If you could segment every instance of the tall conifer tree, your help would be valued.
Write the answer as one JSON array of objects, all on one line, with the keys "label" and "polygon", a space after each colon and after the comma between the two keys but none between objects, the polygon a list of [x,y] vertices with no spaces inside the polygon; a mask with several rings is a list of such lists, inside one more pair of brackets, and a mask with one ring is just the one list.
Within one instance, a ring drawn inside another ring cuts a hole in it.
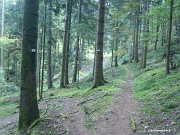
[{"label": "tall conifer tree", "polygon": [[37,100],[36,85],[36,51],[37,47],[38,31],[38,16],[39,4],[39,0],[24,0],[24,7],[23,26],[23,33],[22,50],[21,69],[21,79],[20,98],[19,121],[19,130],[29,127],[35,120],[39,118],[39,112]]},{"label": "tall conifer tree", "polygon": [[98,16],[98,20],[97,35],[96,48],[96,52],[95,52],[96,54],[95,69],[94,84],[92,88],[93,88],[103,85],[105,82],[103,75],[103,50],[104,34],[104,24],[105,8],[105,0],[99,0],[99,5]]}]

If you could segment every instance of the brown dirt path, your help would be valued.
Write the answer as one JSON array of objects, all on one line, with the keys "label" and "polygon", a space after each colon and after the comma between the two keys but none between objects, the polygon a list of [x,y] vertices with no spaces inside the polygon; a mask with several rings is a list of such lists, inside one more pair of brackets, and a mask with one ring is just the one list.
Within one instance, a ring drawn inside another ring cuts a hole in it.
[{"label": "brown dirt path", "polygon": [[99,135],[135,135],[138,133],[134,133],[131,128],[131,116],[134,120],[135,117],[138,117],[137,108],[136,102],[135,101],[133,97],[132,88],[132,73],[125,67],[123,67],[126,71],[128,75],[128,77],[122,87],[122,91],[116,94],[115,97],[116,100],[113,106],[109,107],[108,114],[104,115],[106,116],[101,116],[98,121],[100,122],[96,123],[96,134]]},{"label": "brown dirt path", "polygon": [[[87,130],[84,118],[86,117],[83,111],[79,105],[78,107],[79,100],[74,98],[49,99],[48,101],[44,101],[39,104],[39,108],[44,110],[47,106],[48,108],[47,117],[38,124],[39,126],[37,130],[35,126],[32,132],[36,135],[38,130],[38,135],[45,135],[43,134],[50,135],[138,135],[138,133],[134,133],[131,128],[131,117],[135,120],[138,116],[137,109],[137,105],[133,98],[132,85],[132,74],[126,67],[122,67],[127,71],[128,76],[124,83],[122,87],[122,91],[115,95],[115,101],[113,106],[108,107],[108,114],[99,116],[94,124],[94,128],[92,130]],[[5,118],[0,118],[0,128],[1,130],[0,135],[11,131],[17,128],[17,123],[18,113],[13,115]],[[13,123],[4,127],[4,124],[11,122]]]}]

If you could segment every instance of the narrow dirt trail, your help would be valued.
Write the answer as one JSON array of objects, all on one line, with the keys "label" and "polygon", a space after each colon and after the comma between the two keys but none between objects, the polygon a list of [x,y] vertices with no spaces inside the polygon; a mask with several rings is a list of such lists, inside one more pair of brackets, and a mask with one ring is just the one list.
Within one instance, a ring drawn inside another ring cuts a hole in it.
[{"label": "narrow dirt trail", "polygon": [[99,121],[96,125],[95,132],[96,130],[96,135],[135,135],[137,134],[133,132],[131,128],[131,117],[134,119],[138,114],[136,110],[137,110],[137,106],[133,97],[132,86],[132,73],[125,67],[123,67],[126,71],[128,75],[128,77],[122,87],[122,91],[116,94],[115,97],[116,100],[113,106],[112,106],[108,109],[108,113],[104,116],[101,116],[98,121]]},{"label": "narrow dirt trail", "polygon": [[[122,86],[122,91],[114,95],[115,99],[115,101],[111,107],[110,105],[107,109],[108,113],[97,117],[92,130],[87,130],[86,127],[85,119],[85,115],[80,106],[78,106],[79,100],[74,98],[49,99],[48,102],[45,101],[39,104],[39,108],[42,109],[48,106],[48,113],[46,118],[39,123],[40,126],[38,130],[41,131],[37,133],[40,135],[42,134],[53,135],[66,135],[64,134],[73,135],[138,135],[138,133],[134,133],[131,128],[131,117],[134,119],[138,118],[137,107],[137,105],[133,97],[132,86],[132,74],[126,67],[122,67],[127,71],[128,76]],[[17,128],[18,118],[18,113],[14,114],[5,118],[0,118],[0,131],[1,129],[0,135],[2,135],[13,130],[11,129],[15,129]],[[8,123],[12,123],[10,125],[4,126],[3,125]]]}]

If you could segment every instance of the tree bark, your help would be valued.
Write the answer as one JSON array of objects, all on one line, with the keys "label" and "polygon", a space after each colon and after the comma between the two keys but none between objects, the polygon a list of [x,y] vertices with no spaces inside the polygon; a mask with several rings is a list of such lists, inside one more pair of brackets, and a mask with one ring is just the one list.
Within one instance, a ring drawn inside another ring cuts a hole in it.
[{"label": "tree bark", "polygon": [[[1,21],[2,19],[1,23],[2,27],[1,25],[1,37],[5,36],[4,35],[4,0],[2,0],[2,4],[1,2],[2,6],[1,9],[2,7],[1,11],[3,12],[0,13],[1,15]],[[4,45],[1,45],[1,60],[0,67],[3,68],[4,60]]]},{"label": "tree bark", "polygon": [[69,71],[68,72],[69,62],[69,53],[70,39],[71,34],[70,33],[71,25],[71,21],[72,7],[72,0],[69,0],[69,4],[68,17],[68,33],[67,37],[68,35],[67,39],[66,52],[66,59],[65,64],[66,62],[65,67],[65,85],[68,85],[69,83],[69,79],[68,75]]},{"label": "tree bark", "polygon": [[94,51],[95,50],[94,54],[93,65],[93,79],[95,76],[95,71],[96,59],[96,43],[94,43],[94,49],[95,47]]},{"label": "tree bark", "polygon": [[98,17],[98,25],[96,46],[96,57],[95,70],[94,83],[92,87],[93,88],[95,88],[104,84],[105,82],[103,75],[103,46],[104,38],[103,40],[104,36],[104,24],[105,8],[105,0],[99,0],[99,4]]},{"label": "tree bark", "polygon": [[[159,24],[158,24],[157,25],[156,29],[156,33],[157,35],[156,36],[154,49],[156,52],[157,48],[158,38],[159,27]],[[158,20],[157,21],[157,22],[158,23]]]},{"label": "tree bark", "polygon": [[169,64],[170,60],[170,52],[171,38],[172,24],[172,20],[173,6],[173,0],[171,0],[170,3],[170,12],[169,25],[169,30],[168,37],[169,35],[168,40],[167,52],[166,59],[166,74],[169,74],[170,72],[170,68]]},{"label": "tree bark", "polygon": [[136,27],[135,34],[136,32],[135,37],[135,41],[134,52],[135,50],[134,55],[134,62],[137,63],[138,63],[139,59],[138,61],[138,57],[139,43],[139,15],[140,5],[137,10],[136,17]]},{"label": "tree bark", "polygon": [[115,40],[113,40],[111,46],[111,67],[113,67],[114,57],[114,44]]},{"label": "tree bark", "polygon": [[60,84],[60,88],[65,88],[66,87],[65,82],[65,71],[66,61],[67,57],[66,59],[67,54],[66,50],[67,52],[67,44],[68,30],[68,14],[69,10],[68,12],[69,8],[69,2],[70,4],[69,0],[67,0],[66,5],[66,14],[65,25],[65,29],[63,43],[63,50],[62,57],[62,61],[61,66],[62,64],[61,69],[61,75]]},{"label": "tree bark", "polygon": [[[80,34],[78,30],[76,40],[76,46],[75,50],[76,48],[75,57],[75,61],[74,66],[73,77],[72,82],[76,82],[77,81],[77,77],[78,73],[76,73],[80,71],[78,71],[79,61],[79,57],[78,59],[79,55],[79,42]],[[79,0],[79,4],[78,17],[78,24],[82,23],[81,22],[81,8],[82,0]]]},{"label": "tree bark", "polygon": [[42,29],[42,33],[38,35],[41,37],[39,37],[40,39],[39,52],[37,58],[38,56],[38,71],[39,71],[38,75],[38,79],[39,91],[39,98],[41,95],[41,82],[42,84],[41,80],[41,76],[42,62],[41,64],[42,58],[42,53],[43,49],[42,51],[43,47],[43,44],[42,46],[43,42],[43,35],[44,31],[43,33],[43,28],[40,29]]},{"label": "tree bark", "polygon": [[[142,67],[143,69],[146,68],[146,62],[147,56],[148,44],[149,40],[148,40],[149,26],[149,21],[146,17],[145,19],[144,25],[145,39],[144,37],[145,42],[144,40],[145,45],[143,51],[144,51],[143,54],[143,60]],[[149,12],[149,2],[146,0],[145,1],[145,12]]]},{"label": "tree bark", "polygon": [[37,55],[36,51],[37,47],[38,31],[38,16],[39,4],[39,0],[33,1],[35,0],[24,0],[24,7],[23,28],[23,38],[22,45],[21,74],[21,78],[20,99],[19,118],[19,122],[18,129],[20,130],[29,127],[35,120],[39,118],[39,112],[37,100],[36,83],[36,55]]},{"label": "tree bark", "polygon": [[52,70],[51,66],[52,68],[51,58],[51,54],[52,40],[52,27],[51,29],[52,25],[52,0],[50,0],[48,4],[49,4],[48,13],[48,21],[47,25],[48,23],[48,28],[47,32],[48,40],[47,38],[48,42],[47,40],[48,45],[47,50],[47,81],[48,89],[52,88],[53,87],[52,80]]},{"label": "tree bark", "polygon": [[177,40],[177,43],[180,43],[180,15],[177,22],[177,32],[176,32],[178,36],[176,40]]},{"label": "tree bark", "polygon": [[41,86],[39,93],[39,100],[43,99],[42,98],[43,89],[44,85],[44,69],[45,55],[45,51],[46,37],[46,22],[47,18],[46,20],[47,16],[47,0],[45,0],[44,6],[45,4],[44,15],[44,22],[43,35],[43,39],[42,54],[42,61],[41,76],[41,84],[40,88]]},{"label": "tree bark", "polygon": [[165,38],[164,34],[165,35],[164,22],[163,20],[163,23],[161,25],[162,34],[161,39],[161,46],[165,45],[164,44],[164,38],[165,40],[164,36]]},{"label": "tree bark", "polygon": [[[116,32],[117,37],[116,35],[115,44],[115,53],[116,51],[114,60],[115,64],[115,67],[118,67],[118,52],[117,54],[118,48],[118,29]],[[118,22],[116,22],[115,25],[115,27],[119,28],[118,27]]]},{"label": "tree bark", "polygon": [[134,61],[135,51],[135,44],[136,30],[136,19],[134,19],[134,23],[133,34],[133,43],[131,47],[131,56],[130,61],[133,62]]}]

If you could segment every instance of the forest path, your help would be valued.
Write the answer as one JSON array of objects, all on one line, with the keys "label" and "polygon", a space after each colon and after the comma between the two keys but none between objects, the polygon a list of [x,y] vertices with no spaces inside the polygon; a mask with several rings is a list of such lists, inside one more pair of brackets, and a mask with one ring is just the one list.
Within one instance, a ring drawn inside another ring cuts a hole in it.
[{"label": "forest path", "polygon": [[[82,111],[81,106],[78,106],[79,100],[74,98],[68,99],[70,98],[66,98],[66,100],[64,100],[66,105],[60,110],[57,112],[60,112],[66,115],[66,119],[61,119],[62,124],[64,128],[64,131],[68,131],[68,135],[138,135],[138,133],[134,132],[131,127],[131,118],[135,120],[138,118],[138,114],[137,109],[138,105],[135,101],[133,97],[132,86],[132,80],[133,82],[132,73],[124,66],[122,67],[126,70],[127,76],[127,77],[125,81],[122,86],[122,91],[121,91],[114,95],[115,100],[112,106],[107,107],[107,113],[102,115],[99,114],[99,116],[95,118],[95,120],[93,124],[93,128],[89,130],[86,129],[85,117],[86,117],[83,110]],[[53,123],[58,123],[56,122],[50,122]],[[58,131],[55,132],[58,133]],[[53,121],[55,120],[54,118]]]},{"label": "forest path", "polygon": [[[122,91],[121,91],[114,95],[115,100],[112,106],[107,107],[107,113],[96,117],[96,122],[92,123],[94,124],[93,129],[90,130],[86,129],[85,116],[83,109],[78,104],[82,101],[79,99],[66,97],[64,98],[50,98],[42,101],[39,105],[39,107],[42,114],[46,108],[47,110],[45,119],[39,122],[38,127],[33,128],[32,134],[45,135],[43,134],[50,135],[106,135],[138,135],[138,133],[134,133],[131,128],[131,118],[135,119],[138,118],[137,105],[133,97],[132,86],[132,74],[125,66],[123,67],[126,71],[128,76],[122,86]],[[0,118],[0,135],[3,135],[7,133],[14,133],[15,130],[17,130],[18,118],[18,112],[5,118]],[[19,135],[17,132],[14,134]]]},{"label": "forest path", "polygon": [[96,131],[97,135],[135,135],[137,134],[133,132],[131,126],[131,118],[135,119],[136,118],[138,117],[137,109],[137,105],[133,97],[132,86],[132,81],[133,81],[132,77],[132,73],[124,66],[123,68],[125,69],[128,75],[127,80],[126,78],[125,82],[122,87],[122,91],[116,94],[115,96],[115,100],[116,100],[113,106],[109,107],[108,112],[105,116],[101,116],[98,121],[100,122],[96,123]]}]

